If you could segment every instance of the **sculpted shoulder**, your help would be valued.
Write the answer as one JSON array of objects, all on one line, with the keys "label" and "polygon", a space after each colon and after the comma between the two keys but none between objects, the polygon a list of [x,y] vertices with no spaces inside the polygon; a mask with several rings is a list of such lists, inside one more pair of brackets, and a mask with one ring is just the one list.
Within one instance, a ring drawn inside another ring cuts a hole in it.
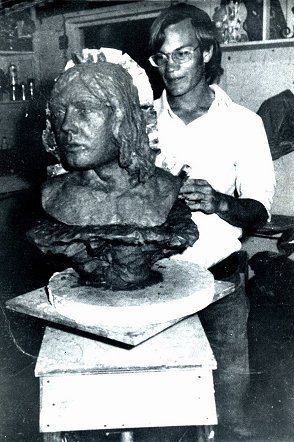
[{"label": "sculpted shoulder", "polygon": [[142,227],[150,227],[162,225],[166,220],[170,211],[176,200],[181,186],[181,181],[179,177],[174,176],[170,173],[157,167],[153,176],[144,184],[140,184],[122,195],[119,201],[119,211],[122,215],[123,211],[125,217],[132,221],[132,225],[136,225]]},{"label": "sculpted shoulder", "polygon": [[181,180],[177,177],[162,169],[156,167],[154,175],[144,183],[140,183],[134,187],[110,191],[109,189],[99,189],[92,187],[87,183],[83,184],[79,173],[64,174],[47,180],[42,189],[42,206],[47,213],[59,221],[69,225],[129,225],[143,228],[161,225],[165,222],[170,211],[178,195],[181,184]]}]

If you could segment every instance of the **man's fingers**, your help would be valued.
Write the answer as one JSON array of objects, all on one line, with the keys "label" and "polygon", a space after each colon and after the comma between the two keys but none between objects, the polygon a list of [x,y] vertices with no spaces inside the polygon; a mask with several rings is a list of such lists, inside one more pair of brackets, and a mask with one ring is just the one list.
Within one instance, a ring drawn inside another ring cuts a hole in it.
[{"label": "man's fingers", "polygon": [[198,192],[186,193],[182,193],[181,191],[181,196],[185,199],[191,201],[199,201],[203,198],[203,194],[202,194]]},{"label": "man's fingers", "polygon": [[207,214],[211,214],[214,213],[214,208],[211,204],[207,202],[202,200],[200,201],[190,201],[186,200],[186,204],[187,204],[191,211],[201,211]]},{"label": "man's fingers", "polygon": [[183,193],[195,193],[199,192],[205,194],[210,193],[211,189],[211,186],[204,180],[190,180],[192,179],[185,181],[181,188],[180,192]]},{"label": "man's fingers", "polygon": [[201,210],[201,202],[187,201],[186,202],[191,211],[196,211]]},{"label": "man's fingers", "polygon": [[192,184],[186,183],[184,183],[180,190],[181,195],[182,194],[187,193],[191,193],[195,191],[195,187],[193,183]]}]

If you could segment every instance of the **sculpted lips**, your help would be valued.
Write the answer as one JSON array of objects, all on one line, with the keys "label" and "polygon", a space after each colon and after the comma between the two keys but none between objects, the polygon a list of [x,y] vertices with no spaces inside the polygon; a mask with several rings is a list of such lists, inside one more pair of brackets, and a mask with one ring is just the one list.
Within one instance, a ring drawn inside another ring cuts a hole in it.
[{"label": "sculpted lips", "polygon": [[64,145],[64,149],[68,152],[72,152],[81,151],[85,150],[85,146],[82,145],[77,143],[72,143],[70,144],[66,144]]}]

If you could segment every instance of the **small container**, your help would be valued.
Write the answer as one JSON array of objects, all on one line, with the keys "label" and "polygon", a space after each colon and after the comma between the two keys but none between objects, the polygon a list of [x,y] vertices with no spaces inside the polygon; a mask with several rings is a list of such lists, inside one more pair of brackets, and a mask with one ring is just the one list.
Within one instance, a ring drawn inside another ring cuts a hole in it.
[{"label": "small container", "polygon": [[29,99],[32,100],[34,99],[35,91],[35,80],[33,78],[29,78],[28,81],[28,85]]},{"label": "small container", "polygon": [[20,94],[21,92],[21,97],[20,97],[22,101],[25,101],[26,99],[26,88],[24,83],[21,83]]},{"label": "small container", "polygon": [[9,88],[10,96],[10,101],[17,101],[17,86],[11,84]]},{"label": "small container", "polygon": [[8,71],[9,70],[10,85],[17,85],[18,81],[18,73],[17,66],[13,64],[10,64]]},{"label": "small container", "polygon": [[18,84],[18,73],[17,66],[14,64],[10,64],[9,69],[8,67],[9,75],[9,85],[8,87],[9,91],[9,95],[10,101],[17,101],[19,97],[18,96],[19,89]]},{"label": "small container", "polygon": [[10,97],[10,101],[17,101],[19,97],[18,98],[19,87],[16,85],[10,85],[9,89]]}]

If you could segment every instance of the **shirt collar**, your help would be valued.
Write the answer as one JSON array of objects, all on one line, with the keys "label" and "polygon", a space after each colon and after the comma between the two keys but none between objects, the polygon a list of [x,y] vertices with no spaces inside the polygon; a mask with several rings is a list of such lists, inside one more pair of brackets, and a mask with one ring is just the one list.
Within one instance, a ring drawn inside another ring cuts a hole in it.
[{"label": "shirt collar", "polygon": [[210,111],[214,110],[217,106],[217,108],[222,107],[228,107],[232,102],[231,98],[228,96],[226,92],[217,85],[215,84],[213,84],[209,87],[214,91],[215,97],[215,98],[209,110]]},{"label": "shirt collar", "polygon": [[163,110],[167,112],[171,118],[178,118],[171,109],[171,108],[168,102],[167,97],[166,89],[164,89],[162,94],[160,102],[161,106],[161,110]]},{"label": "shirt collar", "polygon": [[[213,84],[209,87],[214,91],[215,97],[211,106],[208,111],[209,112],[210,112],[217,108],[224,107],[228,107],[232,101],[230,97],[226,94],[226,92],[217,85]],[[167,97],[167,96],[165,88],[160,98],[160,111],[164,111],[168,113],[171,118],[178,118],[176,114],[172,111],[168,102]]]}]

